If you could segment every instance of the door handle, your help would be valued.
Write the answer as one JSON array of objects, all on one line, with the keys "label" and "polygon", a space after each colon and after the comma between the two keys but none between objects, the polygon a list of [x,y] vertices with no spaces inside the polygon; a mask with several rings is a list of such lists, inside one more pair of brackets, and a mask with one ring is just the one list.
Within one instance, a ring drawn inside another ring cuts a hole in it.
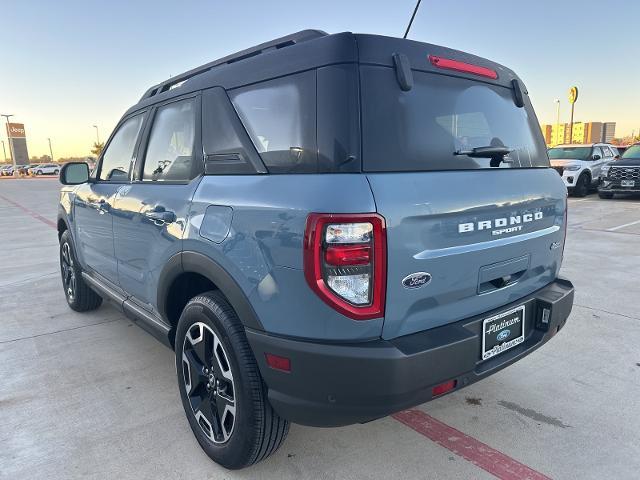
[{"label": "door handle", "polygon": [[159,226],[172,223],[176,221],[176,216],[174,212],[165,210],[163,207],[156,207],[154,210],[148,211],[144,213],[144,216],[149,219],[154,223]]},{"label": "door handle", "polygon": [[109,211],[110,207],[109,203],[104,200],[105,199],[101,199],[98,201],[90,201],[88,202],[91,207],[97,210],[99,214],[103,215]]}]

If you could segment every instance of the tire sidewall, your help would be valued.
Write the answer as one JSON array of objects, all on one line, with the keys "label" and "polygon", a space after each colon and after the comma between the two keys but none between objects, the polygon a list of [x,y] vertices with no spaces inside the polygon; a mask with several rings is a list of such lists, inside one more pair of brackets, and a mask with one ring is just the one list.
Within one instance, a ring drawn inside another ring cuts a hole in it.
[{"label": "tire sidewall", "polygon": [[[256,422],[254,406],[251,400],[254,394],[251,390],[250,383],[247,378],[250,373],[247,366],[239,364],[236,344],[227,333],[231,322],[238,321],[219,309],[211,309],[211,302],[216,306],[216,301],[197,296],[185,308],[180,318],[176,332],[175,345],[177,378],[180,395],[187,419],[198,442],[206,453],[218,463],[228,468],[237,468],[236,465],[247,463],[255,441],[253,437],[256,433]],[[186,333],[195,322],[203,322],[212,329],[222,343],[231,366],[234,380],[236,415],[233,433],[225,444],[217,444],[211,441],[204,433],[196,420],[187,396],[183,377],[182,360],[183,344]]]},{"label": "tire sidewall", "polygon": [[[78,306],[78,283],[80,279],[81,272],[79,268],[74,246],[71,236],[68,230],[67,230],[61,235],[59,247],[59,258],[61,279],[66,300],[69,306],[73,309]],[[73,268],[76,279],[76,290],[73,301],[71,301],[67,293],[63,278],[62,265],[63,261],[62,256],[62,250],[65,243],[69,244],[69,249],[73,262]]]},{"label": "tire sidewall", "polygon": [[589,180],[588,175],[583,173],[578,178],[574,191],[575,195],[579,197],[583,197],[587,195],[589,188],[589,184],[588,186]]}]

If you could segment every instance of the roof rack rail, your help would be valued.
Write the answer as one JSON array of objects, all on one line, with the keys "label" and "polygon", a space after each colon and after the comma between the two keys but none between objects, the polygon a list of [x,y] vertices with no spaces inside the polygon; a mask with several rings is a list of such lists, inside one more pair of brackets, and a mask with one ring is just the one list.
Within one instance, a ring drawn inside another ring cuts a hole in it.
[{"label": "roof rack rail", "polygon": [[173,77],[152,87],[146,91],[140,100],[141,101],[174,88],[185,81],[195,76],[205,72],[217,66],[234,63],[267,52],[328,35],[325,31],[308,29],[284,36],[258,45],[229,55]]}]

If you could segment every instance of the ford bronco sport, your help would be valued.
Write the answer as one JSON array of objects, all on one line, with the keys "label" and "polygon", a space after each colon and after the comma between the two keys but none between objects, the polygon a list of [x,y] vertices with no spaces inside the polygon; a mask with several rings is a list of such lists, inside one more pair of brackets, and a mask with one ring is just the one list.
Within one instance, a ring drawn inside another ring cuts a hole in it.
[{"label": "ford bronco sport", "polygon": [[373,420],[427,401],[487,377],[539,348],[562,328],[572,308],[573,286],[559,277],[566,230],[567,191],[557,173],[552,170],[526,88],[511,70],[482,58],[438,46],[401,39],[346,33],[330,35],[309,29],[204,65],[150,88],[117,125],[93,173],[82,162],[64,166],[58,224],[62,278],[67,303],[76,311],[93,310],[106,299],[175,351],[178,385],[187,419],[200,445],[212,459],[228,468],[242,468],[267,457],[281,445],[291,422],[315,426],[338,426]]}]

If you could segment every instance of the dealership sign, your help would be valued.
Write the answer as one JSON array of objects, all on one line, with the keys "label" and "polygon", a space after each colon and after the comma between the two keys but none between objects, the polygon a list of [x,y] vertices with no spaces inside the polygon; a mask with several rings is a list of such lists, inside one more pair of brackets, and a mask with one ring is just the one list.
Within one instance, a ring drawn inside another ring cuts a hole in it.
[{"label": "dealership sign", "polygon": [[10,138],[25,138],[26,136],[24,124],[14,123],[7,123],[6,130],[7,128],[7,136]]}]

